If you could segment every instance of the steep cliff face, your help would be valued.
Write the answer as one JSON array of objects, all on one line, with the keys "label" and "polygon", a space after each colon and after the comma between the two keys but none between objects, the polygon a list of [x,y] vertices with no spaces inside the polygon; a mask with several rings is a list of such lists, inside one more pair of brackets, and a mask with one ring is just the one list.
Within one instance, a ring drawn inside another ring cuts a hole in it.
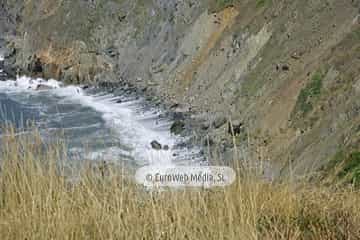
[{"label": "steep cliff face", "polygon": [[[106,1],[94,0],[30,0],[24,1],[6,0],[6,12],[14,12],[18,16],[16,22],[16,38],[7,37],[8,45],[16,49],[16,65],[30,74],[35,61],[40,61],[43,68],[42,75],[47,78],[53,77],[68,82],[128,82],[150,93],[160,96],[168,104],[177,104],[177,111],[190,111],[196,119],[204,123],[196,129],[222,146],[237,145],[245,149],[250,158],[270,161],[280,174],[286,174],[290,169],[297,173],[303,173],[326,164],[340,149],[348,152],[360,150],[360,1],[316,0],[262,0],[224,1],[214,0],[204,1],[182,0],[110,0]],[[235,123],[236,137],[229,133],[228,124],[223,118]]]}]

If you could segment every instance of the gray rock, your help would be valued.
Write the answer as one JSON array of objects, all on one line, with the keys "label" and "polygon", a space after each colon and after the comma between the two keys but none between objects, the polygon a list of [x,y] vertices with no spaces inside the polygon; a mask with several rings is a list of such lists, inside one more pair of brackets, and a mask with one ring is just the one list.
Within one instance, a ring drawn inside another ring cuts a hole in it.
[{"label": "gray rock", "polygon": [[180,134],[184,131],[185,127],[185,123],[183,121],[179,120],[175,121],[172,125],[170,129],[171,133],[176,134],[174,135],[178,135]]},{"label": "gray rock", "polygon": [[157,150],[161,150],[162,149],[162,145],[157,141],[155,140],[151,142],[151,145],[153,149]]},{"label": "gray rock", "polygon": [[38,86],[37,84],[36,90],[49,90],[53,88],[51,87],[46,85],[40,84]]}]

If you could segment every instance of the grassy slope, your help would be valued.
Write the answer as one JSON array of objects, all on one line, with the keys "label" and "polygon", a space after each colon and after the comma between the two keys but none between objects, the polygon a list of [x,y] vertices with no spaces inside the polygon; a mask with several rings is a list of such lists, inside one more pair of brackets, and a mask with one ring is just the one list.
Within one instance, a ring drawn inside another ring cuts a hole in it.
[{"label": "grassy slope", "polygon": [[63,176],[62,168],[55,168],[54,163],[62,158],[65,149],[60,142],[42,149],[41,139],[36,132],[28,137],[16,137],[10,130],[2,141],[0,188],[0,239],[358,239],[360,235],[360,193],[350,189],[335,190],[323,187],[309,187],[305,183],[289,184],[266,183],[246,174],[230,187],[222,189],[164,191],[160,193],[145,191],[127,178],[122,178],[119,169],[109,167],[104,175],[104,168],[84,167],[76,184]]}]

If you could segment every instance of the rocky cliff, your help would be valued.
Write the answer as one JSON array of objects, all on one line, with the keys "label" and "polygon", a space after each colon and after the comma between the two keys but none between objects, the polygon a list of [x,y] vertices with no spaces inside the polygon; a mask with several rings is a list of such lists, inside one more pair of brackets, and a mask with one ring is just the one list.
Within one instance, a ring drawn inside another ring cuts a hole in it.
[{"label": "rocky cliff", "polygon": [[[353,0],[134,0],[2,0],[1,7],[2,26],[6,31],[2,37],[7,45],[7,61],[28,74],[40,75],[46,78],[57,78],[69,83],[79,83],[96,84],[102,82],[129,83],[147,94],[158,96],[176,112],[190,112],[194,123],[194,131],[201,136],[206,136],[205,141],[229,152],[234,146],[241,151],[241,157],[269,161],[278,174],[296,173],[303,174],[326,165],[339,151],[349,153],[360,150],[360,2]],[[229,121],[233,126],[229,130]]]}]

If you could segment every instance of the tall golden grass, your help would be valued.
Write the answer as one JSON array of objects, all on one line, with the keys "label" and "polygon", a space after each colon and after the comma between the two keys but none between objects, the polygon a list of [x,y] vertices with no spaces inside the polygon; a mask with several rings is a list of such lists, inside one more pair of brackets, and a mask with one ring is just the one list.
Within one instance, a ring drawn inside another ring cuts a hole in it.
[{"label": "tall golden grass", "polygon": [[209,189],[169,189],[157,192],[144,189],[136,184],[129,177],[123,177],[121,168],[109,166],[104,175],[104,167],[83,167],[79,172],[79,178],[69,178],[70,174],[63,164],[66,148],[60,141],[45,147],[36,131],[28,135],[17,136],[13,130],[7,130],[1,140],[0,205],[0,239],[175,239],[349,239],[360,239],[360,193],[350,189],[336,190],[319,186],[311,186],[305,183],[290,184],[284,183],[280,184],[265,182],[246,174],[229,187]]}]

